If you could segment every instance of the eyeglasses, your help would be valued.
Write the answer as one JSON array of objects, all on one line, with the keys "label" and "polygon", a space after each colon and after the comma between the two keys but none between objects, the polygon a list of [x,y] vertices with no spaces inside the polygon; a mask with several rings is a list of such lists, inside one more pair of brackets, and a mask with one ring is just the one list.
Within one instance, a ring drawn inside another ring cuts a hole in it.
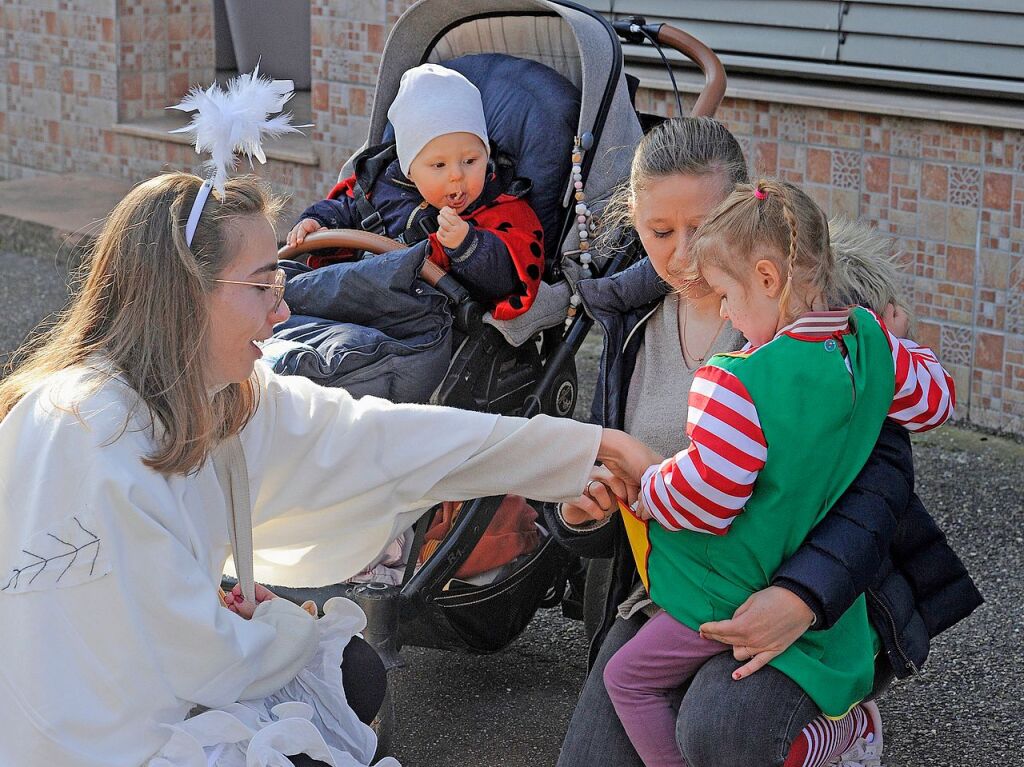
[{"label": "eyeglasses", "polygon": [[281,305],[284,295],[287,276],[283,269],[279,268],[274,272],[274,282],[268,283],[216,279],[212,281],[216,283],[243,285],[255,287],[267,291],[272,291],[274,299],[274,303],[271,311],[276,313]]}]

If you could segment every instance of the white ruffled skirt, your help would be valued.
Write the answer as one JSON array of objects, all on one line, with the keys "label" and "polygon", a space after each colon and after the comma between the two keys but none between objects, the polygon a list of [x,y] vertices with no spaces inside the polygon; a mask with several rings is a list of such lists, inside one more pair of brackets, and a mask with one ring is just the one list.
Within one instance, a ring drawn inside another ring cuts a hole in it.
[{"label": "white ruffled skirt", "polygon": [[[147,767],[291,767],[287,755],[305,754],[335,767],[369,767],[377,745],[375,733],[358,719],[346,701],[341,681],[342,654],[350,639],[365,627],[366,619],[360,608],[348,599],[333,598],[324,605],[325,616],[318,620],[319,646],[312,659],[292,681],[275,693],[261,700],[240,701],[221,708],[207,710],[171,727],[171,736],[162,749],[148,762]],[[377,762],[375,767],[401,767],[395,759],[388,757]]]}]

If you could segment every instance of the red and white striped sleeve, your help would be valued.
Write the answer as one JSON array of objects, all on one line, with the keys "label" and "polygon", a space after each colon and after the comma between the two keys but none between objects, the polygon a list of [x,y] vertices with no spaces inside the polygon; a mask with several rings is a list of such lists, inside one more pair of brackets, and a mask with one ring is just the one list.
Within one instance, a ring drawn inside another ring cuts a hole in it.
[{"label": "red and white striped sleeve", "polygon": [[752,494],[754,483],[767,458],[767,445],[755,406],[746,388],[735,375],[721,368],[706,365],[697,371],[689,396],[687,428],[690,444],[686,450],[647,470],[641,484],[643,502],[656,521],[669,531],[688,530],[719,535],[725,534]]},{"label": "red and white striped sleeve", "polygon": [[892,354],[895,371],[895,393],[888,416],[911,431],[926,431],[942,424],[953,416],[955,405],[955,383],[939,362],[931,349],[921,346],[910,340],[898,338],[891,333],[880,318],[872,313],[886,334]]}]

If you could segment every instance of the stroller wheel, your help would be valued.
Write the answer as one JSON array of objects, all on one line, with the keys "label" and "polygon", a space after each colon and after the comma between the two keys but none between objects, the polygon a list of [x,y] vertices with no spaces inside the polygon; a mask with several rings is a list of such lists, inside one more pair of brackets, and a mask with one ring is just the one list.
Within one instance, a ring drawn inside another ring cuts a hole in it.
[{"label": "stroller wheel", "polygon": [[570,415],[575,404],[576,396],[575,383],[570,381],[563,381],[555,393],[554,403],[555,405],[555,414],[561,417]]},{"label": "stroller wheel", "polygon": [[575,408],[578,394],[577,374],[574,362],[570,360],[552,383],[544,404],[544,412],[559,417],[571,417]]}]

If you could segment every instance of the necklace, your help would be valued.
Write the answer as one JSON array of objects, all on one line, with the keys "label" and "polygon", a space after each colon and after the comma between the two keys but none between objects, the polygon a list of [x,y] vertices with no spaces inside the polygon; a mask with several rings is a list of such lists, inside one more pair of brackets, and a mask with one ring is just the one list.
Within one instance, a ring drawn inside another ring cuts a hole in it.
[{"label": "necklace", "polygon": [[[718,339],[725,322],[724,318],[721,319],[715,331],[703,353],[699,356],[692,356],[687,350],[685,338],[686,338],[686,333],[689,303],[684,299],[680,299],[682,304],[682,320],[679,334],[681,351],[683,355],[683,361],[687,368],[691,370],[704,364],[705,360]],[[694,360],[695,366],[691,368],[688,362],[688,358]]]}]

